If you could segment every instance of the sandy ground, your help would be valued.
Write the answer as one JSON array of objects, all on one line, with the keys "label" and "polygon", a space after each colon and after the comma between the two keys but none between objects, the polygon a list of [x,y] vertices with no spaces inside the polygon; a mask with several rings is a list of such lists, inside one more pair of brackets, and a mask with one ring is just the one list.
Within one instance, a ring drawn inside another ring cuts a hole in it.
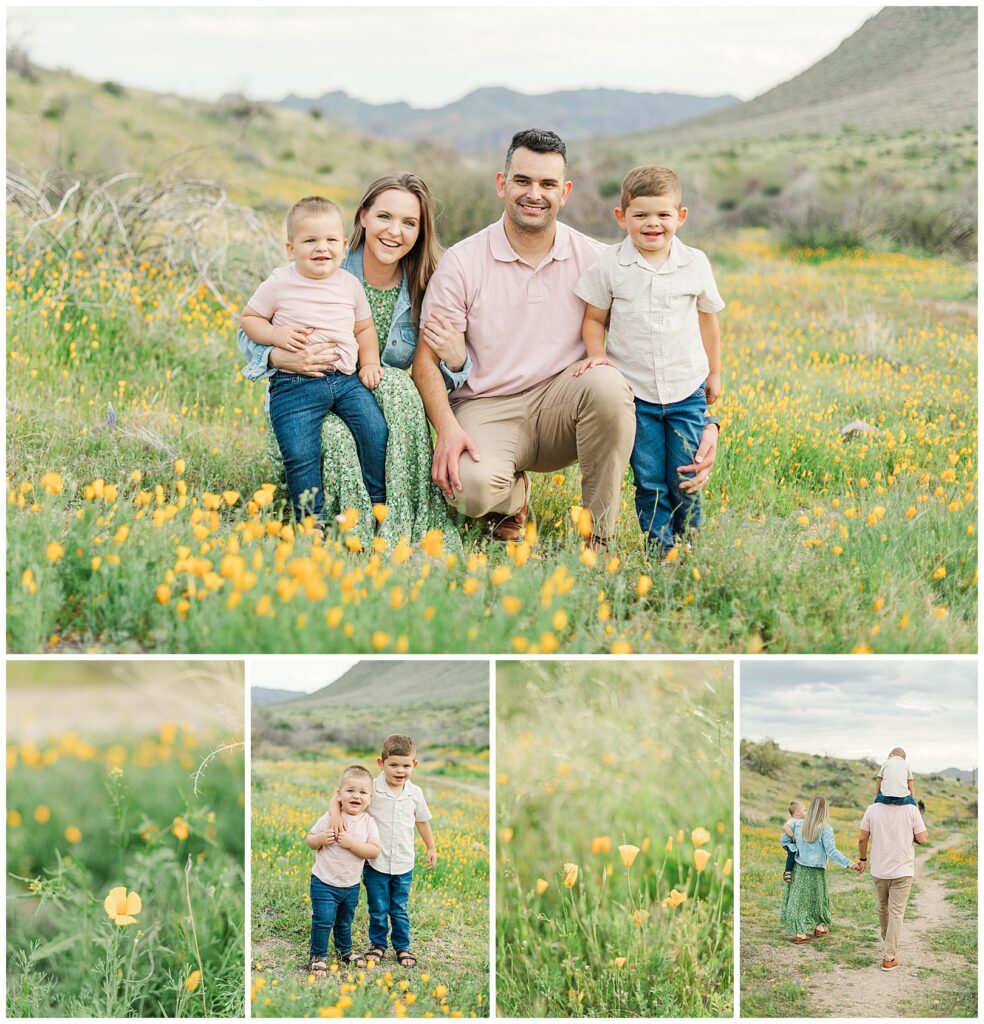
[{"label": "sandy ground", "polygon": [[70,730],[89,740],[127,739],[153,732],[165,721],[188,725],[199,731],[212,727],[230,735],[243,736],[245,725],[245,690],[242,662],[117,661],[109,662],[54,661],[40,666],[35,662],[7,663],[6,715],[8,740],[39,740]]}]

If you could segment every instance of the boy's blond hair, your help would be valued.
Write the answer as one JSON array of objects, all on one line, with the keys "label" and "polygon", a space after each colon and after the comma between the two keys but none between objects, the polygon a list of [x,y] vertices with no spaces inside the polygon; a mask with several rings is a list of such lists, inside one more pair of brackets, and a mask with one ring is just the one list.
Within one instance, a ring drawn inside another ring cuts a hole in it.
[{"label": "boy's blond hair", "polygon": [[410,737],[402,734],[392,734],[386,737],[382,745],[381,754],[381,759],[385,761],[389,757],[394,755],[401,756],[411,756],[415,754],[416,749],[414,740]]},{"label": "boy's blond hair", "polygon": [[645,165],[634,168],[626,175],[621,188],[620,207],[624,212],[635,198],[651,196],[671,196],[678,208],[682,206],[682,186],[676,173],[669,168],[656,165]]},{"label": "boy's blond hair", "polygon": [[361,765],[350,765],[343,770],[339,779],[339,789],[342,786],[347,778],[353,776],[364,776],[371,784],[373,777],[370,771]]},{"label": "boy's blond hair", "polygon": [[802,802],[798,800],[792,800],[789,805],[788,809],[788,813],[792,815],[798,810],[804,810],[806,805]]},{"label": "boy's blond hair", "polygon": [[316,196],[306,196],[295,202],[288,212],[286,220],[286,232],[288,241],[292,240],[296,220],[306,216],[324,216],[334,212],[342,220],[342,213],[338,205],[331,200],[324,197]]},{"label": "boy's blond hair", "polygon": [[894,747],[889,753],[888,757],[899,757],[905,760],[907,755],[905,750],[900,747]]}]

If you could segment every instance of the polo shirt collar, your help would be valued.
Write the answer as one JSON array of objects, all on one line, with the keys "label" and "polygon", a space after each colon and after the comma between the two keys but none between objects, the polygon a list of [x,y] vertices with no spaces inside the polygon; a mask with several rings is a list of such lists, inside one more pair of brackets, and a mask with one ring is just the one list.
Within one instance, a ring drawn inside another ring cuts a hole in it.
[{"label": "polo shirt collar", "polygon": [[630,237],[627,234],[620,246],[617,259],[622,266],[629,266],[636,263],[653,273],[667,273],[691,263],[691,256],[688,248],[675,235],[671,240],[669,253],[667,259],[660,268],[654,269],[636,248]]},{"label": "polo shirt collar", "polygon": [[[505,231],[504,215],[491,227],[490,244],[492,256],[497,260],[503,262],[511,262],[520,261],[519,257],[510,244]],[[551,250],[544,259],[563,260],[569,258],[572,254],[571,232],[567,225],[555,221],[555,240]]]},{"label": "polo shirt collar", "polygon": [[408,795],[408,782],[404,783],[403,791],[398,795],[394,794],[390,789],[385,779],[385,774],[381,771],[379,775],[374,779],[373,787],[375,792],[393,799],[402,799]]}]

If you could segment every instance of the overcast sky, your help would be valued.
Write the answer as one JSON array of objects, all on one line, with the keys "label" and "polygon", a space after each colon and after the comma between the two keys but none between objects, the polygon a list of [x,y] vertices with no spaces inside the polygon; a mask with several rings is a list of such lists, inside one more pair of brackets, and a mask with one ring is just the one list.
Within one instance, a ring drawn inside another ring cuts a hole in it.
[{"label": "overcast sky", "polygon": [[359,659],[350,659],[339,657],[330,657],[314,660],[299,658],[271,657],[267,658],[254,658],[249,660],[249,680],[250,686],[297,691],[312,692],[336,680],[357,664]]},{"label": "overcast sky", "polygon": [[894,746],[905,748],[912,771],[932,772],[952,767],[968,770],[977,766],[977,726],[978,720],[977,667],[975,662],[946,660],[875,660],[856,658],[827,661],[770,660],[740,662],[740,736],[757,741],[770,737],[786,750],[851,758],[869,757],[881,763]]},{"label": "overcast sky", "polygon": [[555,6],[343,6],[321,2],[315,6],[139,6],[7,7],[8,41],[22,42],[35,62],[45,67],[64,67],[95,81],[114,80],[131,86],[207,99],[238,91],[254,99],[279,100],[291,92],[312,98],[337,88],[370,102],[406,101],[420,107],[442,106],[481,86],[504,85],[527,95],[589,86],[708,95],[731,94],[747,100],[801,72],[831,51],[880,8],[875,6],[686,7],[648,3],[645,7]]}]

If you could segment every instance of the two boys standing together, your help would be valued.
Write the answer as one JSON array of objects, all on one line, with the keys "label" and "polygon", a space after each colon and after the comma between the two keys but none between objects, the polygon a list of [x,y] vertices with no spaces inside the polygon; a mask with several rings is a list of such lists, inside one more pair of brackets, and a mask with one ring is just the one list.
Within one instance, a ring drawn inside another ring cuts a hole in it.
[{"label": "two boys standing together", "polygon": [[[436,866],[437,854],[430,823],[431,814],[420,788],[410,780],[417,765],[415,743],[409,736],[394,734],[385,738],[377,764],[381,772],[375,779],[366,767],[352,764],[343,771],[328,811],[319,818],[306,837],[307,845],[316,852],[310,882],[312,917],[309,972],[316,977],[326,977],[329,933],[333,934],[338,960],[354,968],[365,968],[369,959],[380,962],[391,943],[400,967],[411,968],[417,963],[411,949],[408,904],[415,858],[414,829],[419,833],[426,849],[426,865],[429,870]],[[360,880],[366,891],[369,925],[369,947],[364,954],[353,950],[352,925],[359,899]]]}]

